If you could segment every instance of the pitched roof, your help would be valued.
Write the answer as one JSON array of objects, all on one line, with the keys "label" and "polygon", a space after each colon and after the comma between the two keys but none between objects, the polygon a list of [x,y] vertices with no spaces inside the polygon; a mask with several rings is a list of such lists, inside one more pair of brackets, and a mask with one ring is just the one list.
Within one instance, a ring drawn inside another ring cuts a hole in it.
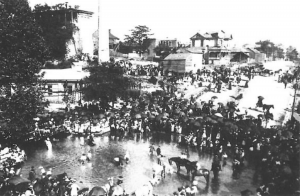
[{"label": "pitched roof", "polygon": [[61,80],[65,81],[66,80],[71,81],[75,81],[80,80],[87,76],[89,76],[89,72],[79,71],[72,69],[42,69],[40,73],[45,72],[45,74],[43,78],[43,80],[50,80],[48,81],[55,80]]},{"label": "pitched roof", "polygon": [[184,60],[190,56],[191,55],[193,54],[189,53],[178,53],[176,54],[171,54],[167,56],[164,60]]},{"label": "pitched roof", "polygon": [[109,39],[115,39],[119,40],[119,38],[114,35],[110,32],[109,33]]},{"label": "pitched roof", "polygon": [[205,49],[204,47],[191,47],[187,48],[181,48],[177,50],[177,53],[191,53],[202,54]]},{"label": "pitched roof", "polygon": [[223,40],[224,39],[225,40],[229,40],[233,39],[232,35],[228,34],[224,34]]},{"label": "pitched roof", "polygon": [[[109,39],[115,39],[119,40],[119,38],[115,36],[110,32],[109,33]],[[92,36],[95,38],[98,38],[99,37],[99,33],[97,29],[93,34]]]},{"label": "pitched roof", "polygon": [[244,48],[231,48],[230,51],[233,52],[240,52],[247,53],[250,51]]},{"label": "pitched roof", "polygon": [[257,54],[261,53],[257,50],[253,48],[246,48],[249,50]]}]

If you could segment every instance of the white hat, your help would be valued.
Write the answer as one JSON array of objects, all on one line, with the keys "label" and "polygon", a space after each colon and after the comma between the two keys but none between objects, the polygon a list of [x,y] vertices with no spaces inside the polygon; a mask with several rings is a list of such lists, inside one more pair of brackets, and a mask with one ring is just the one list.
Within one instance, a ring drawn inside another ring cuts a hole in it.
[{"label": "white hat", "polygon": [[193,186],[197,186],[198,182],[199,181],[193,181],[192,185],[193,183]]}]

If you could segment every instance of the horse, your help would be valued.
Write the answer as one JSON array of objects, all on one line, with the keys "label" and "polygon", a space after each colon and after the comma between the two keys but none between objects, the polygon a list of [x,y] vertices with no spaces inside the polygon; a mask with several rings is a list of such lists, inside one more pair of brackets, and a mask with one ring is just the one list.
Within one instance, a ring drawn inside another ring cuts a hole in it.
[{"label": "horse", "polygon": [[281,69],[280,69],[274,72],[274,76],[275,74],[279,74],[281,70],[282,72],[282,69]]},{"label": "horse", "polygon": [[198,176],[203,176],[205,178],[207,185],[209,182],[210,171],[209,170],[204,168],[198,169],[197,169],[196,165],[195,168],[194,166],[191,172],[192,174],[192,181],[194,181],[195,177]]},{"label": "horse", "polygon": [[185,167],[187,171],[187,175],[190,175],[191,169],[192,171],[195,166],[196,166],[197,162],[197,161],[192,162],[186,159],[183,159],[179,157],[171,157],[173,158],[169,158],[169,163],[171,166],[173,162],[175,162],[177,169],[177,173],[179,173],[181,165]]},{"label": "horse", "polygon": [[263,104],[263,111],[267,110],[268,112],[272,107],[274,110],[274,105]]}]

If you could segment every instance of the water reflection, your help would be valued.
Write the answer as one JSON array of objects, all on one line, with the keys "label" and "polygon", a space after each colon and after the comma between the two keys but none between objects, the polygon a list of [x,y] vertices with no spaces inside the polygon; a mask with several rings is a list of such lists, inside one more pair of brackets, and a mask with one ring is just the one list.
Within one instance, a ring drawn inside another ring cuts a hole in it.
[{"label": "water reflection", "polygon": [[[51,167],[54,175],[65,172],[71,177],[76,178],[78,182],[82,180],[82,186],[90,187],[104,185],[109,177],[116,177],[121,175],[125,178],[123,187],[129,192],[132,192],[149,180],[152,176],[153,163],[157,163],[157,156],[149,154],[149,148],[152,143],[156,147],[160,146],[162,154],[168,158],[173,157],[180,156],[182,152],[186,153],[188,158],[192,161],[199,161],[204,168],[211,169],[211,157],[194,148],[187,148],[178,144],[180,140],[181,136],[162,134],[156,134],[149,138],[145,138],[140,134],[133,134],[133,139],[124,139],[120,141],[116,138],[107,136],[103,137],[95,137],[95,146],[91,147],[85,144],[85,137],[75,137],[71,136],[63,140],[57,142],[53,142],[52,150],[47,150],[46,146],[39,148],[26,149],[28,159],[23,169],[23,176],[27,177],[31,166],[37,168],[42,165],[46,170]],[[182,167],[179,174],[175,173],[166,175],[166,177],[158,186],[154,188],[154,193],[161,195],[170,195],[180,187],[184,185],[191,185],[191,178],[187,176],[186,169]],[[223,190],[234,189],[227,185],[232,182],[231,175],[232,169],[224,169],[218,180],[212,180],[212,175],[208,187],[204,178],[197,178],[199,191],[203,195],[216,195]],[[129,163],[123,167],[117,167],[112,160],[117,156],[124,156],[127,150],[130,157]],[[79,159],[83,153],[87,153],[90,151],[91,155],[91,160],[82,165],[79,161]],[[226,181],[226,187],[223,182]],[[235,192],[239,193],[240,189]],[[251,185],[250,179],[249,186]],[[176,171],[175,165],[174,170]]]},{"label": "water reflection", "polygon": [[49,148],[47,152],[47,159],[49,159],[53,157],[53,152],[52,148]]}]

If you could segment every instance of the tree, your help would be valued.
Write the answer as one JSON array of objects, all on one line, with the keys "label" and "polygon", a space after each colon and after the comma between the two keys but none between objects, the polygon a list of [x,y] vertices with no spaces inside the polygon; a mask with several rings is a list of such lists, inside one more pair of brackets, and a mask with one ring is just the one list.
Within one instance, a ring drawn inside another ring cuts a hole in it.
[{"label": "tree", "polygon": [[273,57],[273,59],[278,58],[284,58],[284,51],[281,44],[275,45],[277,44],[275,44],[269,40],[264,40],[266,41],[260,41],[255,44],[259,45],[260,46],[255,48],[261,52],[265,53],[267,56],[268,57]]},{"label": "tree", "polygon": [[[49,48],[50,54],[52,58],[58,60],[64,60],[69,51],[68,50],[67,43],[70,41],[74,42],[73,36],[79,29],[71,20],[68,16],[69,12],[65,12],[67,8],[63,4],[59,4],[52,6],[37,4],[39,5],[35,5],[34,11],[35,19],[42,29],[42,36],[44,37],[47,44]],[[74,11],[73,16],[74,20],[77,20],[77,15]]]},{"label": "tree", "polygon": [[259,45],[259,47],[255,48],[261,52],[265,53],[268,56],[266,57],[271,57],[273,55],[274,49],[275,44],[269,40],[264,40],[266,41],[260,41],[255,44]]},{"label": "tree", "polygon": [[83,99],[87,101],[92,101],[96,100],[97,101],[101,100],[107,102],[114,102],[118,96],[119,97],[123,96],[128,89],[132,82],[129,78],[123,76],[123,72],[122,68],[114,66],[114,63],[104,63],[100,66],[94,66],[89,68],[90,76],[84,79],[84,83],[85,85],[82,89]]},{"label": "tree", "polygon": [[295,50],[297,49],[291,46],[289,46],[286,50],[286,54],[287,58],[291,61],[297,60],[298,54],[297,50]]},{"label": "tree", "polygon": [[131,31],[131,35],[125,35],[125,43],[135,48],[139,54],[142,54],[146,49],[145,45],[143,43],[144,39],[148,39],[150,35],[151,36],[154,35],[150,33],[151,29],[144,25],[139,25],[134,28],[135,29],[129,30]]},{"label": "tree", "polygon": [[41,37],[42,32],[38,25],[36,24],[27,0],[6,0],[1,2],[0,27],[0,64],[1,68],[0,73],[0,83],[2,95],[1,97],[0,106],[2,122],[6,125],[1,127],[4,134],[9,135],[14,139],[19,138],[33,130],[34,124],[33,118],[37,117],[37,113],[42,112],[47,104],[44,104],[42,91],[43,87],[41,80],[42,75],[38,74],[42,66],[49,57],[47,47],[42,36]]}]

